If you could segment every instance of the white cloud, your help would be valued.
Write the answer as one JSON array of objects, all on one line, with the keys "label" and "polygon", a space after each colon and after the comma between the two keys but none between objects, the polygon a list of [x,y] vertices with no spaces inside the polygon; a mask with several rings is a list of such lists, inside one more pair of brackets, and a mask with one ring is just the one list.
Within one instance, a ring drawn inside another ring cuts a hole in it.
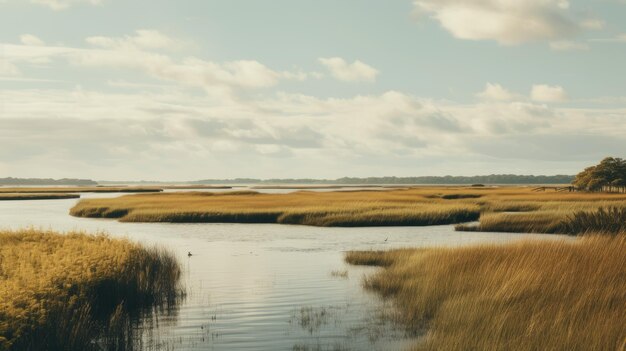
[{"label": "white cloud", "polygon": [[374,82],[379,72],[374,68],[358,60],[354,61],[353,63],[349,63],[342,58],[336,57],[331,58],[320,58],[319,62],[327,68],[336,79],[348,82],[360,82],[358,81]]},{"label": "white cloud", "polygon": [[0,58],[0,77],[5,76],[15,76],[19,75],[19,69],[13,64],[7,61]]},{"label": "white cloud", "polygon": [[66,9],[72,6],[80,4],[99,5],[102,3],[102,0],[31,0],[32,3],[42,5],[50,8],[56,11]]},{"label": "white cloud", "polygon": [[502,101],[509,101],[521,98],[519,95],[511,92],[499,84],[491,83],[487,83],[485,89],[481,92],[477,94],[478,97],[485,100]]},{"label": "white cloud", "polygon": [[626,42],[626,33],[622,34],[621,34],[616,37],[616,40],[622,42]]},{"label": "white cloud", "polygon": [[567,100],[567,94],[563,87],[559,86],[552,86],[543,84],[533,85],[531,92],[531,99],[535,101],[542,102],[562,102]]},{"label": "white cloud", "polygon": [[590,19],[586,19],[581,22],[581,26],[584,28],[594,30],[599,30],[604,28],[606,24],[605,21],[599,19],[591,18]]},{"label": "white cloud", "polygon": [[619,34],[612,38],[594,39],[590,40],[592,41],[597,42],[626,42],[626,33],[622,33],[624,34]]},{"label": "white cloud", "polygon": [[569,40],[558,41],[550,42],[550,49],[557,51],[585,51],[590,49],[589,44],[582,42],[573,41]]},{"label": "white cloud", "polygon": [[575,18],[570,9],[569,0],[421,0],[414,0],[415,13],[419,16],[428,15],[437,21],[456,38],[472,40],[494,40],[503,44],[516,44],[530,41],[545,40],[561,40],[572,37],[584,28],[592,28],[600,26],[600,22],[587,19],[579,20]]},{"label": "white cloud", "polygon": [[[151,50],[176,47],[179,42],[156,31],[140,30],[134,35],[121,38],[101,37],[103,36],[87,38],[87,42],[96,47],[84,49],[85,48],[3,44],[4,71],[17,66],[21,62],[45,64],[55,60],[64,60],[74,66],[125,69],[139,71],[150,77],[186,86],[204,89],[207,93],[224,98],[232,98],[236,89],[258,89],[276,86],[282,80],[295,80],[302,81],[311,77],[316,78],[318,74],[299,71],[282,71],[274,70],[257,61],[251,60],[241,60],[222,62],[216,62],[193,57],[178,59]],[[27,37],[26,42],[34,42],[33,38]]]},{"label": "white cloud", "polygon": [[94,46],[110,49],[122,48],[135,49],[174,49],[179,47],[183,44],[162,33],[155,30],[142,29],[136,31],[134,35],[119,38],[102,36],[87,37],[86,42]]},{"label": "white cloud", "polygon": [[24,34],[20,36],[20,42],[24,45],[37,46],[41,46],[45,44],[41,39],[33,35],[29,34]]}]

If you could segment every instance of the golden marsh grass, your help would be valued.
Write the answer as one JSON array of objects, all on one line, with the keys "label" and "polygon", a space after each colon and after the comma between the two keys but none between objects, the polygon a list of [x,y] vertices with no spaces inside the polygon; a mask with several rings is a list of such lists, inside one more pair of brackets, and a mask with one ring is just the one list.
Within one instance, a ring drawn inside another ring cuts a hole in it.
[{"label": "golden marsh grass", "polygon": [[218,222],[298,224],[320,226],[377,226],[400,225],[428,225],[458,223],[477,219],[479,215],[479,206],[473,203],[451,202],[441,199],[428,199],[415,191],[386,191],[298,192],[287,194],[263,194],[247,191],[224,193],[195,192],[191,193],[172,193],[126,196],[110,199],[90,199],[79,202],[70,212],[73,216],[90,217],[117,218],[123,221],[134,222]]},{"label": "golden marsh grass", "polygon": [[[175,259],[169,254],[157,249],[146,249],[125,240],[115,240],[102,235],[91,236],[79,233],[60,234],[32,229],[0,232],[0,350],[96,350],[105,342],[107,349],[126,350],[132,349],[132,345],[125,345],[124,342],[132,342],[130,321],[122,317],[153,306],[172,305],[181,292],[179,285],[181,270]],[[93,343],[96,338],[100,341],[100,346]]]},{"label": "golden marsh grass", "polygon": [[525,242],[501,246],[483,246],[449,249],[409,249],[384,252],[351,252],[346,255],[346,261],[353,264],[379,265],[386,267],[365,280],[366,287],[392,298],[397,306],[398,317],[413,333],[425,335],[415,346],[417,350],[626,350],[626,234],[615,237],[603,236],[584,237],[574,242]]},{"label": "golden marsh grass", "polygon": [[371,226],[430,225],[460,223],[477,220],[480,216],[480,224],[478,228],[460,226],[459,230],[554,233],[562,231],[560,223],[578,211],[592,211],[602,207],[626,207],[626,194],[536,192],[530,187],[416,187],[418,188],[383,190],[365,190],[322,192],[302,191],[286,194],[263,194],[247,191],[219,193],[202,192],[147,194],[140,194],[110,199],[89,199],[80,201],[70,212],[73,216],[105,218],[114,218],[130,222],[217,222],[298,224],[320,226]]}]

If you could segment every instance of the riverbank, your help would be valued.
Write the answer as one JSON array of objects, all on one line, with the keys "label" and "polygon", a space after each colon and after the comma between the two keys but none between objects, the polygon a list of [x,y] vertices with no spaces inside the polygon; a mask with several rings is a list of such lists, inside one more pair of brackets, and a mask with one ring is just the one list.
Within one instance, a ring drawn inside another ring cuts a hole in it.
[{"label": "riverbank", "polygon": [[626,234],[614,237],[604,236],[584,237],[573,243],[532,241],[500,246],[481,246],[451,249],[409,249],[389,251],[348,252],[346,262],[357,265],[374,265],[384,267],[380,272],[366,278],[365,287],[392,299],[398,308],[397,317],[411,332],[424,337],[415,346],[415,350],[622,350],[626,344]]},{"label": "riverbank", "polygon": [[147,249],[125,240],[112,239],[102,235],[93,236],[80,233],[63,234],[47,231],[30,229],[26,230],[0,232],[0,350],[95,350],[117,344],[115,349],[132,350],[137,340],[133,336],[132,317],[147,313],[155,306],[173,307],[181,293],[179,284],[181,269],[172,255],[159,249]]},{"label": "riverbank", "polygon": [[50,194],[46,193],[0,193],[0,201],[9,201],[32,200],[43,200],[66,199],[71,199],[80,198],[80,195],[76,194],[66,193],[54,193]]},{"label": "riverbank", "polygon": [[0,194],[5,194],[9,193],[13,194],[42,193],[50,194],[55,193],[149,193],[162,192],[164,188],[158,187],[124,187],[126,186],[116,187],[99,186],[89,187],[65,187],[0,187]]}]

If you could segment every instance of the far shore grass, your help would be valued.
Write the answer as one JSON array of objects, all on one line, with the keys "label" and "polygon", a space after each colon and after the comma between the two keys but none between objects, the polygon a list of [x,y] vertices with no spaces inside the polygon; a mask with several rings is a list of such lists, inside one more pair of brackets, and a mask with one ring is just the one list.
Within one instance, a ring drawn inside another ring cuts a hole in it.
[{"label": "far shore grass", "polygon": [[410,332],[420,337],[412,350],[555,350],[560,351],[613,350],[626,351],[626,234],[614,236],[586,236],[573,242],[555,241],[531,241],[499,246],[482,246],[459,248],[404,249],[385,252],[347,252],[346,261],[351,264],[382,266],[382,270],[365,279],[364,286],[391,299],[397,307],[397,320],[405,325]]},{"label": "far shore grass", "polygon": [[550,191],[536,192],[533,187],[437,187],[430,186],[401,189],[352,190],[323,192],[299,191],[287,194],[263,194],[250,191],[239,191],[219,193],[201,192],[150,194],[141,194],[109,199],[88,199],[80,201],[70,212],[73,216],[103,218],[113,218],[128,222],[191,222],[274,223],[328,226],[406,226],[458,224],[480,220],[480,225],[459,225],[457,230],[473,230],[499,232],[551,233],[579,234],[568,230],[572,227],[566,225],[577,213],[597,211],[601,208],[626,208],[626,194],[563,192]]},{"label": "far shore grass", "polygon": [[43,200],[66,199],[71,199],[80,198],[80,195],[76,194],[66,193],[0,193],[0,201],[8,201],[31,200]]},{"label": "far shore grass", "polygon": [[16,231],[0,231],[0,351],[62,350],[66,351],[101,350],[133,350],[134,343],[138,341],[131,316],[149,312],[155,307],[173,307],[181,295],[180,281],[181,267],[172,255],[159,249],[148,249],[125,240],[112,239],[103,235],[88,235],[80,233],[60,233],[31,229]]},{"label": "far shore grass", "polygon": [[19,194],[20,193],[81,193],[147,193],[162,192],[164,188],[158,187],[127,187],[123,186],[113,187],[105,186],[83,187],[62,186],[64,187],[0,187],[0,194],[7,193]]}]

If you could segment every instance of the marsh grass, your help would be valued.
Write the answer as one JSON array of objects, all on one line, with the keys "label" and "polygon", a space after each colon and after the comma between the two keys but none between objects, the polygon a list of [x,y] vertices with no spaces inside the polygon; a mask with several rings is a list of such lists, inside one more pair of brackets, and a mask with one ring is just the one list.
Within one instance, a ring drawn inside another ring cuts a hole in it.
[{"label": "marsh grass", "polygon": [[458,231],[504,232],[519,233],[564,233],[563,222],[567,215],[566,213],[534,212],[521,212],[519,213],[485,213],[481,215],[479,225],[463,224],[459,224],[454,228]]},{"label": "marsh grass", "polygon": [[[612,194],[599,195],[595,194],[578,194],[574,197],[559,198],[558,196],[546,197],[545,201],[493,201],[483,204],[479,226],[461,224],[455,227],[460,231],[509,232],[536,233],[582,234],[588,231],[623,231],[623,229],[615,229],[624,218],[617,216],[620,212],[626,211],[626,198],[617,197]],[[612,208],[616,210],[611,214],[607,214],[598,219],[593,227],[590,223],[577,225],[575,218],[587,214],[595,213],[602,208]],[[609,226],[612,221],[613,225]]]},{"label": "marsh grass", "polygon": [[365,287],[393,299],[401,319],[410,331],[417,333],[427,330],[422,341],[414,346],[416,350],[623,350],[626,346],[626,235],[615,236],[594,236],[584,237],[572,243],[531,241],[501,246],[481,246],[465,248],[400,250],[384,252],[351,252],[346,255],[346,261],[353,264],[380,265],[386,268],[365,279]]},{"label": "marsh grass", "polygon": [[0,192],[0,201],[8,201],[31,200],[41,200],[64,199],[71,199],[80,198],[80,195],[76,194],[64,193],[2,193]]},{"label": "marsh grass", "polygon": [[594,211],[602,207],[626,207],[626,194],[536,192],[530,187],[481,188],[477,187],[415,187],[404,189],[336,191],[330,192],[299,191],[287,194],[262,194],[251,191],[238,191],[218,193],[204,192],[141,194],[105,199],[86,199],[78,203],[70,212],[75,217],[114,218],[126,222],[187,222],[265,223],[298,224],[316,226],[354,227],[359,226],[414,226],[456,224],[480,220],[480,225],[460,225],[457,230],[473,230],[497,232],[565,233],[562,223],[570,216],[581,211]]},{"label": "marsh grass", "polygon": [[406,190],[368,191],[317,192],[303,191],[287,194],[261,194],[253,192],[243,192],[211,193],[203,192],[154,194],[127,196],[111,199],[90,199],[79,202],[70,212],[72,216],[103,218],[115,218],[127,222],[200,222],[267,223],[296,224],[316,226],[352,227],[359,226],[414,226],[459,223],[478,219],[480,212],[480,206],[473,203],[452,202],[424,197],[422,193]]},{"label": "marsh grass", "polygon": [[138,340],[135,330],[140,316],[152,312],[154,308],[173,309],[182,293],[180,285],[181,270],[175,258],[168,253],[158,249],[146,249],[125,240],[115,240],[102,235],[93,236],[77,233],[60,234],[52,232],[30,229],[18,231],[0,232],[0,350],[133,350]]},{"label": "marsh grass", "polygon": [[0,187],[0,194],[9,193],[15,194],[42,193],[50,194],[57,193],[118,193],[116,192],[125,193],[148,193],[161,192],[164,190],[159,187],[112,187],[99,186],[95,187]]},{"label": "marsh grass", "polygon": [[575,213],[562,222],[563,231],[572,234],[584,234],[590,232],[592,232],[617,235],[616,234],[626,232],[626,208],[622,207],[613,207],[605,208],[601,207],[596,211],[580,211]]}]

